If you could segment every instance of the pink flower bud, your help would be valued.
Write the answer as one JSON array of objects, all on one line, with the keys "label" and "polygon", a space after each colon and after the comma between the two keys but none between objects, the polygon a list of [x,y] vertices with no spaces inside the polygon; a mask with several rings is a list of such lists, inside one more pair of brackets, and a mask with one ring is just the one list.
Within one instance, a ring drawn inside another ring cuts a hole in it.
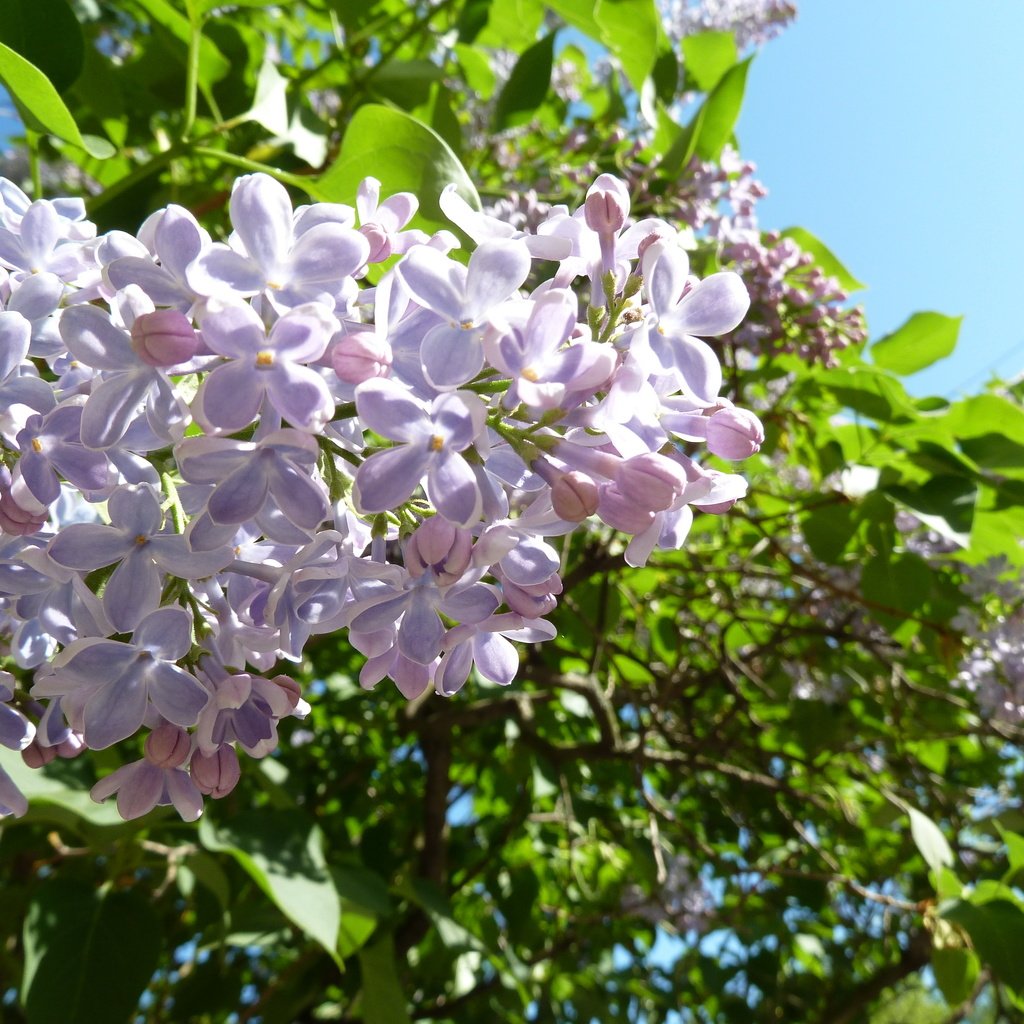
[{"label": "pink flower bud", "polygon": [[379,339],[373,331],[361,330],[342,336],[336,344],[331,354],[332,363],[338,377],[347,383],[356,384],[375,377],[387,377],[392,361],[392,355],[390,347],[387,342]]},{"label": "pink flower bud", "polygon": [[687,483],[686,473],[680,465],[668,457],[655,453],[646,453],[624,461],[618,470],[615,483],[618,490],[630,499],[640,508],[654,512],[662,511],[672,506],[682,493]]},{"label": "pink flower bud", "polygon": [[42,746],[35,738],[30,744],[21,751],[23,761],[29,768],[37,769],[53,761],[57,756],[58,751],[53,747]]},{"label": "pink flower bud", "polygon": [[422,576],[428,569],[432,569],[440,585],[444,586],[458,581],[469,566],[472,556],[472,536],[469,531],[456,527],[441,516],[434,516],[421,524],[410,537],[405,546],[405,565],[412,577]]},{"label": "pink flower bud", "polygon": [[180,767],[188,758],[191,747],[191,740],[187,731],[168,722],[164,722],[150,733],[145,742],[144,749],[146,760],[157,767],[165,769],[174,769]]},{"label": "pink flower bud", "polygon": [[302,700],[302,689],[299,683],[284,674],[273,677],[270,681],[282,690],[292,711],[299,705]]},{"label": "pink flower bud", "polygon": [[633,498],[624,494],[615,484],[603,486],[600,490],[600,498],[597,513],[601,520],[614,529],[634,535],[641,533],[654,522],[655,512],[642,506]]},{"label": "pink flower bud", "polygon": [[599,499],[598,487],[590,477],[578,471],[570,471],[559,476],[551,485],[551,497],[554,511],[561,519],[571,522],[582,522],[597,511]]},{"label": "pink flower bud", "polygon": [[[48,516],[48,510],[32,500],[36,508],[32,509],[26,508],[19,502],[11,491],[12,479],[6,467],[0,466],[0,535],[5,534],[13,536],[27,536],[38,532],[46,523]],[[31,499],[31,495],[26,492],[26,496]]]},{"label": "pink flower bud", "polygon": [[190,766],[192,780],[201,793],[219,799],[231,792],[240,780],[240,768],[236,752],[229,744],[218,748],[216,752],[208,756],[198,751],[193,756]]},{"label": "pink flower bud", "polygon": [[383,262],[392,255],[392,247],[390,237],[381,225],[375,222],[370,222],[362,225],[358,230],[368,241],[370,250],[367,263]]},{"label": "pink flower bud", "polygon": [[173,309],[165,309],[139,315],[135,320],[131,330],[131,347],[142,361],[153,367],[174,366],[188,361],[195,355],[199,345],[199,339],[189,320],[180,311]]},{"label": "pink flower bud", "polygon": [[630,207],[629,195],[625,185],[611,174],[602,174],[595,181],[587,193],[584,205],[584,215],[587,226],[599,234],[613,234],[619,232],[623,226]]},{"label": "pink flower bud", "polygon": [[722,458],[730,460],[742,460],[757,452],[765,437],[763,426],[757,417],[747,410],[733,407],[728,407],[713,414],[708,421],[707,430],[707,446],[712,453]]}]

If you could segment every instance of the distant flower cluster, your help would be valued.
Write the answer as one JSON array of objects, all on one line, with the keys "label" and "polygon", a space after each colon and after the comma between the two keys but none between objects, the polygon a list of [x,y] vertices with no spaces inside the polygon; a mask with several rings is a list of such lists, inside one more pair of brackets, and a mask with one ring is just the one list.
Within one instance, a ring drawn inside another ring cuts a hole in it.
[{"label": "distant flower cluster", "polygon": [[[681,451],[681,440],[733,461],[757,452],[764,435],[756,416],[720,397],[722,370],[705,338],[734,330],[748,309],[747,289],[732,271],[694,278],[674,227],[653,218],[630,224],[628,189],[610,174],[598,177],[578,210],[553,206],[531,234],[470,208],[451,186],[440,199],[447,216],[478,244],[466,262],[450,256],[457,239],[408,229],[418,201],[408,193],[382,200],[376,180],[363,181],[355,208],[322,202],[294,210],[284,187],[263,174],[239,178],[230,199],[231,236],[215,242],[186,209],[172,205],[150,216],[136,236],[117,231],[97,237],[78,199],[30,200],[14,185],[0,181],[0,633],[0,741],[36,766],[85,748],[109,748],[147,729],[143,757],[97,783],[95,798],[114,796],[126,819],[170,803],[189,821],[200,815],[204,796],[223,797],[239,779],[238,749],[259,758],[275,748],[280,720],[307,711],[298,686],[277,663],[299,660],[310,637],[342,631],[366,659],[359,681],[368,688],[389,677],[406,697],[457,693],[474,669],[484,680],[509,685],[519,668],[517,647],[556,635],[547,618],[561,593],[560,554],[549,541],[592,521],[627,535],[626,560],[642,566],[652,551],[683,545],[695,510],[722,513],[746,492],[742,477],[706,468]],[[23,813],[24,798],[0,773],[0,812]],[[524,290],[536,260],[547,268],[544,284]]]},{"label": "distant flower cluster", "polygon": [[708,31],[733,32],[740,50],[763,45],[780,34],[797,16],[797,5],[789,0],[658,0],[667,30],[672,37],[679,38]]}]

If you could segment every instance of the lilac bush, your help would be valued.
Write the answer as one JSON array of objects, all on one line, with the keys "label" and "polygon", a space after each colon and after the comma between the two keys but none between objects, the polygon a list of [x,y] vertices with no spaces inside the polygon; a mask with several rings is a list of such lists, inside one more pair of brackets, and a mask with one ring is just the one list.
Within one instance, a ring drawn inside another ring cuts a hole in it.
[{"label": "lilac bush", "polygon": [[[126,819],[170,803],[189,821],[201,813],[203,795],[224,796],[240,777],[236,749],[261,758],[275,749],[279,721],[308,711],[297,684],[276,663],[299,660],[310,637],[341,630],[367,659],[359,680],[366,689],[389,677],[406,697],[459,692],[474,670],[489,683],[509,685],[519,669],[518,645],[555,637],[547,617],[558,603],[560,553],[550,541],[582,528],[623,532],[626,562],[642,566],[653,550],[682,546],[696,510],[721,513],[746,492],[743,478],[702,464],[698,446],[727,461],[756,453],[765,435],[756,416],[720,397],[723,371],[704,339],[734,331],[750,307],[747,289],[733,271],[694,278],[677,231],[662,219],[632,221],[626,184],[601,174],[577,210],[553,206],[532,232],[474,211],[451,189],[442,198],[443,209],[479,244],[463,263],[452,234],[405,230],[418,202],[408,193],[381,200],[379,183],[364,181],[357,206],[317,203],[294,210],[282,184],[258,173],[237,180],[229,203],[234,232],[215,242],[187,211],[173,205],[149,217],[136,238],[117,232],[99,238],[74,200],[30,201],[8,182],[0,190],[0,333],[0,628],[2,741],[34,765],[147,733],[144,756],[96,784],[95,799],[113,796]],[[0,777],[0,813],[24,813],[24,800],[7,777]]]}]

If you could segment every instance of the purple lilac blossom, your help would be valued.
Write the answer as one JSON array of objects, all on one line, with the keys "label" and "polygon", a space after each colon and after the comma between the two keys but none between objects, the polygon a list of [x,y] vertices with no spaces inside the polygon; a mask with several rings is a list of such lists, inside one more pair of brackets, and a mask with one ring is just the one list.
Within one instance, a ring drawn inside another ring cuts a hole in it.
[{"label": "purple lilac blossom", "polygon": [[[388,676],[406,697],[456,693],[471,677],[508,686],[519,668],[518,644],[549,641],[556,629],[544,620],[561,595],[560,552],[549,540],[582,528],[626,532],[626,562],[642,565],[654,549],[680,547],[697,510],[719,515],[744,494],[742,477],[705,469],[676,451],[674,436],[732,459],[751,453],[764,437],[756,417],[719,397],[722,370],[704,338],[734,329],[746,310],[746,290],[734,273],[693,278],[673,226],[654,219],[631,224],[629,186],[609,174],[599,177],[578,208],[537,208],[531,231],[473,211],[449,188],[441,207],[479,243],[466,265],[449,255],[455,236],[407,230],[418,196],[383,196],[374,178],[359,186],[356,209],[324,202],[294,210],[284,188],[263,174],[239,178],[230,200],[234,235],[219,245],[179,206],[155,212],[134,236],[119,231],[97,238],[78,201],[33,202],[0,181],[0,425],[0,630],[4,658],[35,699],[15,712],[0,698],[0,741],[24,746],[29,765],[119,743],[148,728],[144,759],[122,767],[93,787],[97,800],[116,795],[121,816],[135,817],[168,803],[189,821],[239,781],[238,749],[259,758],[276,749],[280,720],[308,711],[297,684],[274,666],[301,659],[311,636],[342,631],[366,658],[359,682],[368,689]],[[23,812],[24,800],[0,775],[0,811]],[[534,260],[556,261],[543,285],[522,291]],[[593,310],[581,312],[575,285],[589,277]],[[365,264],[387,259],[373,282]]]}]

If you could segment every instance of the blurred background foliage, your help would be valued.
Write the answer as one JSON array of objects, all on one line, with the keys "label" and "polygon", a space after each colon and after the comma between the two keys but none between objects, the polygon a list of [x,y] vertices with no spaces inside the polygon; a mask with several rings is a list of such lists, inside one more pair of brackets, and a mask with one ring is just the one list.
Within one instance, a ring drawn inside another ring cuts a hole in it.
[{"label": "blurred background foliage", "polygon": [[161,811],[129,824],[87,797],[90,785],[120,762],[110,749],[32,772],[7,750],[0,757],[32,805],[0,832],[0,992],[3,1020],[33,1024],[141,1021],[586,1022],[1012,1022],[1024,1015],[1024,818],[1020,809],[1024,530],[1024,412],[1020,386],[1004,382],[958,402],[909,394],[901,379],[950,353],[959,320],[925,311],[874,345],[850,296],[862,286],[823,242],[801,228],[764,232],[756,216],[763,188],[733,138],[750,60],[795,15],[791,3],[540,0],[246,0],[8,0],[0,27],[0,75],[22,122],[4,172],[36,195],[83,194],[99,230],[130,229],[169,201],[184,205],[221,233],[233,178],[264,169],[308,199],[351,202],[364,175],[421,197],[418,227],[448,227],[435,198],[453,180],[471,203],[527,227],[553,204],[578,205],[595,174],[612,171],[630,184],[635,216],[661,216],[683,230],[696,272],[739,269],[753,296],[751,318],[719,346],[730,398],[760,413],[769,438],[744,466],[751,495],[725,515],[700,515],[685,548],[636,571],[623,564],[621,538],[598,529],[566,543],[558,640],[531,651],[511,691],[477,683],[452,700],[359,689],[359,657],[338,637],[319,638],[301,668],[313,711],[194,826]]}]

